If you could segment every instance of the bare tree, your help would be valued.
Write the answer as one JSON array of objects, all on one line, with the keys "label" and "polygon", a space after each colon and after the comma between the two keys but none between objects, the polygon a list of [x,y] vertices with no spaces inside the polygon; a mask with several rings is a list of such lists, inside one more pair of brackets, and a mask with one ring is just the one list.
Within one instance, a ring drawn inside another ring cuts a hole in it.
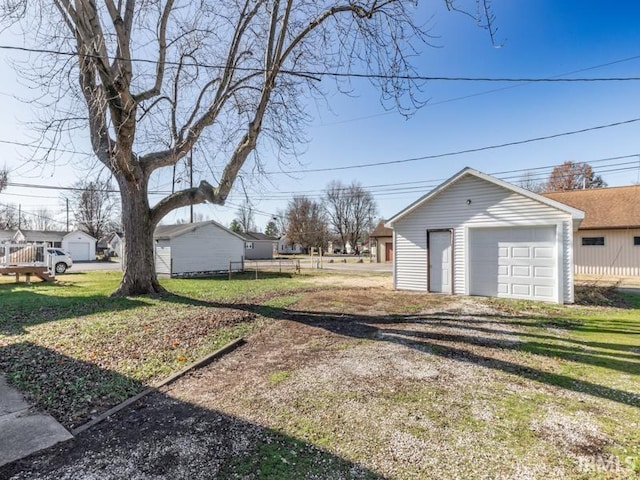
[{"label": "bare tree", "polygon": [[273,218],[276,223],[277,228],[280,235],[285,235],[289,227],[289,223],[288,219],[287,210],[278,209],[274,217]]},{"label": "bare tree", "polygon": [[541,182],[536,179],[534,174],[530,171],[526,171],[521,177],[519,181],[519,185],[523,188],[532,192],[536,193],[540,193],[544,191],[546,186],[545,182]]},{"label": "bare tree", "polygon": [[287,211],[288,224],[287,237],[292,244],[301,244],[304,248],[317,247],[324,247],[328,238],[328,226],[326,221],[324,209],[320,203],[303,196],[295,196],[289,203]]},{"label": "bare tree", "polygon": [[98,239],[110,231],[117,229],[118,223],[116,219],[117,210],[115,201],[112,196],[112,188],[109,181],[96,180],[90,181],[82,180],[75,185],[75,189],[70,199],[71,207],[74,215],[77,228]]},{"label": "bare tree", "polygon": [[354,181],[348,186],[343,184],[339,181],[331,181],[326,190],[324,204],[327,212],[329,223],[335,234],[339,236],[343,246],[348,242],[354,247],[359,240],[365,240],[364,235],[374,228],[374,220],[377,214],[377,208],[376,203],[371,193],[365,190],[360,183]]},{"label": "bare tree", "polygon": [[30,222],[30,224],[34,230],[47,231],[52,230],[56,230],[55,225],[57,223],[52,217],[52,213],[46,208],[40,208],[34,212],[33,216]]},{"label": "bare tree", "polygon": [[2,192],[6,187],[8,183],[8,173],[6,169],[2,169],[4,170],[0,170],[0,192]]},{"label": "bare tree", "polygon": [[187,224],[187,223],[203,222],[209,220],[208,216],[200,212],[194,212],[193,215],[193,222],[192,222],[191,217],[187,218],[182,217],[176,220],[176,224]]},{"label": "bare tree", "polygon": [[[251,158],[260,172],[259,144],[277,149],[281,155],[294,155],[309,118],[304,109],[308,97],[304,90],[322,99],[329,90],[318,81],[323,72],[349,73],[357,69],[372,74],[371,79],[380,88],[382,101],[406,114],[423,104],[416,96],[416,83],[409,79],[415,72],[410,62],[421,45],[429,44],[429,36],[413,17],[418,0],[222,0],[214,3],[173,0],[135,1],[3,0],[3,22],[21,26],[24,34],[44,47],[40,58],[30,58],[21,73],[43,91],[41,104],[50,106],[51,117],[44,122],[43,143],[55,142],[76,128],[88,128],[94,155],[116,178],[121,197],[126,256],[123,279],[115,295],[132,295],[162,291],[154,270],[153,233],[160,220],[172,210],[198,203],[224,204],[243,166]],[[196,187],[186,186],[151,205],[148,197],[150,177],[166,176],[197,146],[201,146],[190,165],[190,172],[210,172]],[[475,18],[492,31],[488,0],[476,0],[479,14]],[[453,0],[443,0],[449,9],[457,10]],[[350,86],[334,75],[339,88]]]},{"label": "bare tree", "polygon": [[0,229],[11,230],[19,228],[24,228],[29,224],[24,213],[21,213],[19,207],[13,204],[0,204]]},{"label": "bare tree", "polygon": [[544,191],[551,192],[584,189],[602,188],[607,186],[601,176],[595,174],[592,168],[588,163],[580,162],[575,163],[570,161],[566,161],[561,165],[554,167],[544,187]]},{"label": "bare tree", "polygon": [[245,200],[238,208],[236,212],[237,217],[236,218],[238,224],[241,232],[251,232],[256,231],[255,219],[252,207],[249,202]]}]

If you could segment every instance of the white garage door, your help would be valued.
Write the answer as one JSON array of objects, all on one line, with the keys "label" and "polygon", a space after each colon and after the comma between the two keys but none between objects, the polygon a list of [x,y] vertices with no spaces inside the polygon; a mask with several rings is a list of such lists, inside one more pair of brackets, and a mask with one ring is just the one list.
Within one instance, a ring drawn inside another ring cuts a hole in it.
[{"label": "white garage door", "polygon": [[557,292],[556,231],[554,225],[544,227],[529,227],[469,229],[469,255],[470,295],[476,295],[549,301],[557,301]]},{"label": "white garage door", "polygon": [[90,248],[88,243],[84,242],[69,242],[68,245],[69,253],[71,257],[74,262],[79,261],[87,261],[91,260],[89,252],[90,252]]}]

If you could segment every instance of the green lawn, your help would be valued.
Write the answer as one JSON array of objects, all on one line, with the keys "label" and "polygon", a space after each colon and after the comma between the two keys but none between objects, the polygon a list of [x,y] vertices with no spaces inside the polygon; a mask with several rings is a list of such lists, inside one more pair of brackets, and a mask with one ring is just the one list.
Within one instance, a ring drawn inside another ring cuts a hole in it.
[{"label": "green lawn", "polygon": [[112,298],[108,295],[115,290],[121,275],[117,272],[92,272],[61,275],[56,283],[6,283],[0,286],[0,368],[11,382],[29,395],[32,402],[51,413],[67,426],[76,426],[94,414],[127,398],[236,338],[248,334],[260,325],[260,319],[253,313],[225,308],[237,303],[255,301],[302,287],[302,277],[273,275],[256,281],[247,276],[238,276],[230,281],[225,278],[201,279],[166,279],[161,282],[172,294],[160,297]]}]

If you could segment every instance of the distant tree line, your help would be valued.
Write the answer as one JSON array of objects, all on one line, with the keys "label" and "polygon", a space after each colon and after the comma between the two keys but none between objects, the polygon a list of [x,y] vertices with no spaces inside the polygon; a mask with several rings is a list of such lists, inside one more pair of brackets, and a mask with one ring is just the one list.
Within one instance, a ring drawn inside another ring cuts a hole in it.
[{"label": "distant tree line", "polygon": [[606,187],[606,183],[600,175],[596,175],[592,167],[588,163],[580,162],[565,161],[564,163],[555,167],[554,168],[546,181],[541,182],[536,179],[534,174],[530,171],[526,172],[520,180],[520,186],[528,190],[538,193],[557,192],[584,189],[590,189]]},{"label": "distant tree line", "polygon": [[[358,242],[367,242],[369,232],[373,229],[378,209],[372,194],[356,181],[346,185],[339,181],[332,181],[327,186],[321,199],[317,200],[305,195],[294,196],[284,211],[280,211],[267,223],[264,234],[274,237],[285,235],[291,244],[299,244],[304,248],[321,247],[326,248],[330,241],[335,242],[343,248],[349,243],[354,248]],[[231,230],[237,232],[250,232],[256,229],[252,207],[246,200],[238,209],[230,225]]]}]

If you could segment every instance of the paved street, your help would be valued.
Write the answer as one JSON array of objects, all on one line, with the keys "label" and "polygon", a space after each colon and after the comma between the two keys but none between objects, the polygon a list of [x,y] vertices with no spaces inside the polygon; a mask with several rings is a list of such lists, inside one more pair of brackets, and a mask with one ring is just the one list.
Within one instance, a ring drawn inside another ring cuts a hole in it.
[{"label": "paved street", "polygon": [[100,261],[88,262],[80,262],[74,263],[69,271],[70,273],[77,272],[81,272],[101,270],[110,271],[121,271],[121,266],[120,261],[116,260],[117,261],[105,262]]}]

